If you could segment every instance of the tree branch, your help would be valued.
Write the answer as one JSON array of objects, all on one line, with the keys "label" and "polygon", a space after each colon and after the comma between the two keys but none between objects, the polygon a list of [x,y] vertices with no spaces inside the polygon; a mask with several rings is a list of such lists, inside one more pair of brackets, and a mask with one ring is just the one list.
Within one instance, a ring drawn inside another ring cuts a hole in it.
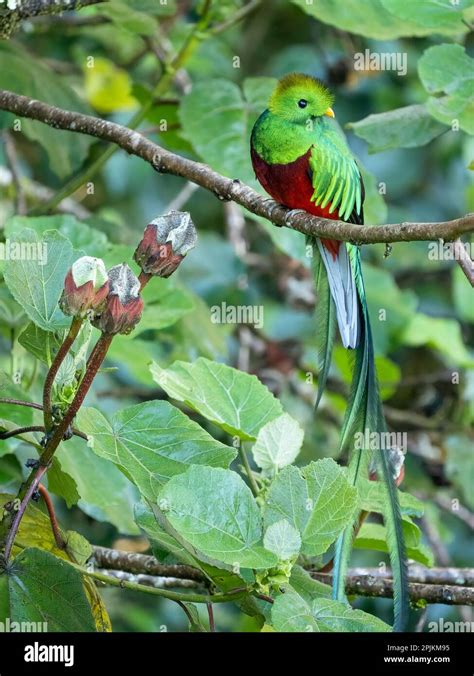
[{"label": "tree branch", "polygon": [[[428,603],[451,605],[474,605],[474,588],[454,585],[419,583],[410,581],[408,586],[410,599],[414,601],[424,601]],[[349,571],[345,585],[346,593],[360,596],[393,598],[393,580],[375,575],[359,575]],[[332,574],[311,571],[311,578],[327,584],[332,583]]]},{"label": "tree branch", "polygon": [[[474,587],[474,568],[438,567],[428,568],[419,564],[410,564],[408,571],[409,581],[414,583],[461,586],[468,587]],[[383,571],[379,568],[354,568],[350,570],[350,574],[354,576],[374,577],[382,579],[390,576],[390,572]]]},{"label": "tree branch", "polygon": [[277,225],[288,227],[310,236],[327,238],[359,244],[367,244],[408,241],[453,240],[464,234],[474,231],[474,214],[468,214],[452,221],[419,223],[404,223],[362,227],[358,225],[312,216],[303,211],[291,211],[272,200],[264,198],[251,188],[237,180],[223,176],[204,164],[182,157],[162,148],[139,133],[117,124],[90,116],[65,110],[4,90],[0,90],[0,109],[25,117],[37,120],[55,128],[86,134],[115,144],[130,154],[140,157],[151,165],[157,172],[172,174],[186,179],[214,193],[221,199],[234,201],[255,215],[260,216]]},{"label": "tree branch", "polygon": [[[474,568],[426,568],[420,565],[412,565],[409,569],[409,583],[410,598],[415,601],[423,599],[429,603],[441,603],[449,605],[474,605]],[[196,584],[206,584],[206,578],[200,571],[190,566],[179,564],[166,565],[159,562],[153,556],[132,552],[121,551],[97,546],[93,547],[93,562],[98,567],[108,569],[109,576],[112,570],[135,575],[144,575],[148,585],[161,587],[174,585],[163,585],[160,579],[167,578],[192,581]],[[347,593],[361,596],[392,597],[393,593],[392,580],[387,577],[391,573],[377,568],[356,568],[349,571],[346,586]],[[331,574],[310,570],[311,577],[327,584],[331,584]],[[128,579],[127,577],[117,576],[121,579]]]},{"label": "tree branch", "polygon": [[204,575],[198,570],[190,566],[178,564],[170,564],[166,565],[161,563],[155,558],[149,555],[106,548],[99,546],[94,546],[93,551],[93,558],[95,565],[100,568],[104,568],[136,574],[143,574],[161,577],[171,577],[192,580],[203,583],[206,579]]},{"label": "tree branch", "polygon": [[15,31],[19,23],[23,20],[42,15],[46,15],[59,14],[65,11],[79,10],[83,7],[101,3],[108,0],[17,0],[17,5],[15,9],[10,9],[3,6],[0,9],[0,37],[7,38]]},{"label": "tree branch", "polygon": [[96,571],[119,580],[131,582],[135,584],[142,585],[158,589],[171,589],[175,588],[192,589],[202,588],[203,584],[195,580],[164,576],[160,577],[141,573],[136,574],[114,569],[101,569]]}]

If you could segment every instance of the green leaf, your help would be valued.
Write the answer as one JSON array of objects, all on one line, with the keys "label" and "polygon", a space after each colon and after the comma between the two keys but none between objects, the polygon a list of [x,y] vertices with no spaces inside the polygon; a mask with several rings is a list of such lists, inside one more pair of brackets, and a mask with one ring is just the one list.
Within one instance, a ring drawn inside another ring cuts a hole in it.
[{"label": "green leaf", "polygon": [[437,120],[452,127],[454,131],[457,123],[461,129],[469,134],[474,135],[474,100],[467,100],[462,96],[455,94],[451,96],[430,97],[427,102],[427,108],[430,114]]},{"label": "green leaf", "polygon": [[161,490],[158,496],[158,504],[167,521],[191,545],[211,558],[231,565],[236,568],[266,569],[276,564],[277,558],[263,548],[261,515],[257,504],[249,489],[237,473],[233,471],[209,467],[191,466],[186,472],[172,478]]},{"label": "green leaf", "polygon": [[[223,564],[218,567],[203,561],[204,555],[196,550],[178,536],[179,540],[163,529],[157,522],[156,515],[139,503],[135,508],[137,524],[142,528],[151,542],[155,556],[165,562],[169,562],[163,554],[169,552],[171,556],[170,562],[174,564],[176,560],[201,570],[204,575],[218,588],[223,591],[229,591],[254,581],[253,573],[244,570],[241,575],[225,569]],[[255,601],[248,597],[238,603],[244,612],[251,615],[259,615],[260,613]],[[165,525],[170,528],[168,521]]]},{"label": "green leaf", "polygon": [[299,553],[301,546],[301,538],[299,533],[285,518],[274,523],[267,528],[264,535],[264,547],[268,550],[276,554],[280,561],[286,561],[291,559]]},{"label": "green leaf", "polygon": [[7,220],[5,224],[5,233],[6,237],[10,238],[25,229],[29,229],[34,230],[41,238],[47,230],[56,230],[66,238],[76,250],[87,252],[87,255],[98,257],[103,257],[107,252],[109,247],[107,236],[99,230],[79,220],[73,216],[68,214],[59,214],[61,215],[32,217],[20,216],[15,216]]},{"label": "green leaf", "polygon": [[[380,481],[371,481],[367,479],[361,479],[358,481],[359,503],[359,507],[365,511],[383,514],[384,512],[385,490]],[[424,507],[422,501],[410,494],[402,491],[398,491],[398,496],[401,514],[416,517],[421,517],[424,512]]]},{"label": "green leaf", "polygon": [[58,306],[58,302],[62,292],[65,276],[73,261],[73,250],[71,244],[65,237],[54,231],[47,231],[41,239],[32,229],[25,229],[13,236],[10,242],[15,242],[29,251],[35,253],[35,259],[10,260],[6,262],[4,274],[5,281],[14,298],[20,303],[31,320],[41,328],[47,331],[53,331],[68,326],[71,320],[61,312]]},{"label": "green leaf", "polygon": [[165,328],[174,324],[194,309],[193,297],[183,289],[175,288],[171,279],[155,278],[152,284],[148,285],[143,291],[142,296],[145,304],[141,319],[135,333],[138,335],[144,331],[149,329],[153,329],[157,330]]},{"label": "green leaf", "polygon": [[474,465],[472,459],[472,455],[473,439],[467,435],[458,434],[449,436],[446,440],[445,445],[447,450],[446,473],[447,476],[461,492],[463,500],[466,502],[470,509],[474,509],[474,497],[473,493],[474,479]]},{"label": "green leaf", "polygon": [[353,122],[345,125],[353,130],[355,134],[369,143],[369,152],[374,153],[399,147],[410,148],[425,145],[445,131],[445,126],[433,118],[425,105],[416,104],[378,114],[372,114],[357,122]]},{"label": "green leaf", "polygon": [[456,320],[444,318],[439,318],[417,313],[409,323],[402,335],[401,339],[405,345],[417,346],[426,345],[436,350],[445,357],[449,362],[463,367],[470,368],[474,365],[474,357],[468,350],[464,344],[462,338],[460,325]]},{"label": "green leaf", "polygon": [[[248,148],[250,129],[249,109],[237,84],[224,79],[196,82],[191,92],[183,99],[179,112],[184,136],[192,145],[201,158],[216,170],[232,178],[238,178],[247,183],[255,185],[255,178],[251,168]],[[256,116],[252,115],[252,126]]]},{"label": "green leaf", "polygon": [[48,470],[47,479],[48,490],[58,496],[62,497],[65,501],[68,508],[70,508],[78,503],[81,497],[77,489],[77,485],[72,476],[63,470],[58,455],[56,455],[53,459],[50,469]]},{"label": "green leaf", "polygon": [[[340,30],[381,40],[405,36],[416,36],[427,35],[433,32],[431,26],[422,21],[423,16],[414,11],[416,6],[428,3],[434,4],[434,0],[427,0],[409,5],[405,4],[405,10],[402,17],[397,10],[402,0],[398,2],[386,0],[346,0],[342,3],[338,0],[291,0],[301,9],[318,20],[333,26]],[[462,15],[456,21],[457,28],[450,24],[447,28],[442,23],[436,32],[457,33],[465,32],[467,28],[460,23]],[[449,0],[436,0],[438,5],[449,5]]]},{"label": "green leaf", "polygon": [[444,92],[450,95],[463,90],[467,98],[468,92],[472,96],[474,92],[474,60],[469,56],[461,45],[453,44],[443,44],[430,47],[425,50],[418,62],[418,72],[421,80],[427,92],[431,94]]},{"label": "green leaf", "polygon": [[34,323],[30,322],[21,333],[18,338],[19,343],[34,356],[42,362],[49,365],[64,339],[64,330],[54,331],[56,332],[46,331],[38,326]]},{"label": "green leaf", "polygon": [[[31,425],[33,420],[33,408],[11,404],[0,403],[0,428],[2,425],[2,421],[8,421],[16,424],[14,425],[20,427]],[[13,383],[10,377],[5,373],[0,371],[0,389],[1,397],[6,398],[15,399],[23,401],[29,401],[29,397],[25,395],[22,389]]]},{"label": "green leaf", "polygon": [[473,6],[470,0],[428,0],[423,0],[422,2],[408,3],[404,0],[381,0],[383,7],[402,21],[407,21],[410,25],[415,24],[427,34],[432,33],[452,35],[460,34],[466,31],[467,27],[463,20],[468,18],[468,9]]},{"label": "green leaf", "polygon": [[418,62],[418,70],[420,78],[427,92],[433,94],[446,94],[446,96],[436,97],[430,97],[427,103],[427,109],[435,119],[451,126],[456,119],[462,129],[474,135],[474,60],[465,51],[461,45],[445,44],[431,47],[426,50]]},{"label": "green leaf", "polygon": [[88,435],[88,445],[99,456],[113,462],[126,473],[139,489],[143,496],[151,500],[155,499],[162,484],[175,475],[184,472],[191,464],[198,464],[219,467],[228,467],[237,454],[234,450],[216,440],[178,409],[167,402],[155,400],[139,404],[123,409],[114,415],[110,423],[98,410],[91,408],[80,409],[77,423],[81,430]]},{"label": "green leaf", "polygon": [[332,592],[331,586],[314,579],[310,575],[308,571],[307,571],[299,565],[293,565],[289,582],[292,588],[305,600],[310,603],[317,598],[331,598]]},{"label": "green leaf", "polygon": [[[22,519],[20,525],[13,548],[13,555],[16,556],[21,550],[32,547],[36,547],[51,553],[60,558],[67,558],[67,553],[63,550],[58,548],[53,535],[49,518],[46,513],[42,511],[30,501]],[[3,514],[3,508],[6,503],[16,498],[13,495],[0,494],[0,510]]]},{"label": "green leaf", "polygon": [[120,470],[107,461],[93,453],[83,440],[75,437],[59,447],[57,454],[63,472],[71,476],[76,484],[80,499],[78,505],[87,515],[99,521],[104,521],[113,524],[121,534],[137,534],[137,528],[134,521],[133,506],[138,498],[136,489]]},{"label": "green leaf", "polygon": [[81,575],[69,565],[47,552],[34,548],[28,548],[18,555],[7,569],[0,570],[0,621],[5,622],[8,617],[10,622],[27,622],[46,623],[47,632],[78,632],[95,631],[96,629],[90,606],[83,587]]},{"label": "green leaf", "polygon": [[290,587],[286,592],[275,599],[271,612],[272,623],[275,629],[280,632],[390,632],[390,627],[376,617],[360,610],[354,610],[348,605],[326,598],[315,599],[311,603],[304,599],[294,590]]},{"label": "green leaf", "polygon": [[[145,386],[151,387],[153,384],[150,378],[150,364],[154,358],[161,353],[156,341],[147,341],[135,338],[131,340],[129,336],[121,335],[117,335],[114,339],[107,354],[107,359],[110,364],[116,365],[125,376]],[[140,354],[140,360],[137,359],[137,354]]]},{"label": "green leaf", "polygon": [[[404,517],[402,523],[404,537],[406,549],[407,557],[427,566],[433,566],[433,555],[430,549],[421,542],[421,532],[419,528],[408,519],[408,517]],[[387,544],[386,533],[385,527],[380,524],[364,522],[354,542],[354,547],[358,549],[366,549],[388,553],[389,551]]]},{"label": "green leaf", "polygon": [[266,528],[282,519],[286,519],[301,535],[302,543],[302,553],[315,557],[325,552],[343,530],[352,520],[357,503],[357,490],[346,480],[345,471],[330,458],[311,463],[302,469],[291,466],[284,468],[272,482],[266,498],[264,510],[264,522]]},{"label": "green leaf", "polygon": [[[89,108],[65,82],[63,77],[60,77],[40,59],[30,56],[23,46],[3,41],[0,45],[0,88],[14,91],[33,99],[37,99],[66,110],[71,110],[87,114],[91,112]],[[29,139],[39,142],[47,153],[50,167],[62,181],[82,164],[94,139],[84,134],[73,134],[68,131],[52,128],[37,121],[21,118],[21,130]],[[18,117],[11,114],[2,114],[2,127],[11,127],[13,120]]]},{"label": "green leaf", "polygon": [[25,324],[28,320],[21,306],[14,299],[6,286],[0,286],[0,320],[10,327],[17,329]]},{"label": "green leaf", "polygon": [[234,434],[245,440],[254,440],[263,425],[279,416],[283,412],[280,403],[256,377],[223,364],[217,363],[204,358],[200,358],[192,363],[177,361],[167,369],[163,369],[156,363],[152,363],[151,370],[154,379],[170,397],[184,403],[229,433]]},{"label": "green leaf", "polygon": [[155,32],[156,28],[156,24],[152,17],[150,17],[148,12],[137,11],[128,2],[122,2],[115,0],[113,4],[105,4],[100,7],[101,14],[105,14],[115,25],[132,33],[149,36]]},{"label": "green leaf", "polygon": [[296,420],[289,415],[285,413],[262,426],[258,433],[256,441],[252,449],[253,456],[256,463],[263,471],[264,476],[273,476],[282,468],[289,464],[293,463],[300,451],[304,436],[304,432]]},{"label": "green leaf", "polygon": [[189,552],[185,548],[181,543],[163,529],[158,523],[152,511],[148,509],[142,504],[138,503],[134,507],[136,524],[142,529],[147,537],[150,541],[155,554],[159,559],[158,552],[169,552],[174,559],[184,564],[200,568],[199,561]]},{"label": "green leaf", "polygon": [[0,467],[0,485],[4,491],[15,491],[23,479],[22,469],[17,459],[13,454],[9,453],[8,446],[0,451],[1,460]]},{"label": "green leaf", "polygon": [[251,165],[249,149],[249,139],[252,128],[257,118],[267,106],[270,95],[276,83],[274,78],[249,78],[244,82],[243,93],[235,83],[222,79],[208,80],[195,84],[191,92],[184,98],[179,111],[184,136],[192,145],[201,158],[218,171],[232,178],[237,178],[261,191]]}]

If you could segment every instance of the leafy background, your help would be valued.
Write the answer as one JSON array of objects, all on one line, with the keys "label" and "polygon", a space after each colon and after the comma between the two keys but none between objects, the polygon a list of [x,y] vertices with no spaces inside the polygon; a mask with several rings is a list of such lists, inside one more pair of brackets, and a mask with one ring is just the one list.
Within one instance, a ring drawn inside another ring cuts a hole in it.
[{"label": "leafy background", "polygon": [[[211,465],[217,488],[230,461],[237,468],[232,442],[235,435],[253,447],[253,463],[269,474],[296,460],[308,475],[293,467],[282,470],[271,488],[278,504],[278,481],[294,481],[301,491],[310,491],[310,461],[337,456],[338,437],[351,370],[342,347],[337,349],[329,387],[316,422],[313,413],[314,386],[306,375],[316,370],[314,347],[314,294],[300,234],[278,229],[171,176],[158,176],[139,160],[116,152],[93,180],[93,193],[81,187],[72,213],[44,216],[45,186],[53,193],[73,174],[91,163],[104,149],[90,138],[53,129],[24,119],[20,133],[13,134],[29,216],[15,217],[15,186],[0,147],[0,224],[4,238],[49,242],[49,264],[35,280],[28,266],[0,264],[0,359],[2,395],[39,400],[45,366],[67,322],[56,307],[63,276],[80,252],[102,257],[109,265],[129,259],[145,224],[177,203],[190,211],[199,231],[198,245],[172,280],[154,280],[144,293],[148,309],[134,334],[114,340],[107,365],[97,380],[77,423],[95,438],[93,450],[77,438],[63,445],[47,478],[63,525],[97,544],[147,551],[154,527],[136,505],[140,493],[153,499],[179,495],[186,505],[187,482],[200,487],[199,464]],[[215,169],[257,187],[249,162],[248,139],[253,122],[264,107],[275,79],[290,71],[303,71],[324,79],[336,93],[335,114],[363,168],[367,187],[366,216],[367,223],[446,220],[474,210],[472,122],[474,118],[472,59],[472,3],[424,0],[409,5],[401,0],[274,0],[260,3],[250,19],[214,35],[210,29],[185,64],[185,69],[150,108],[140,129],[165,147],[210,164]],[[408,433],[409,447],[404,488],[424,500],[425,514],[407,505],[406,529],[411,556],[425,563],[461,566],[472,563],[466,524],[439,504],[453,499],[474,510],[472,458],[474,398],[473,305],[470,288],[459,267],[449,260],[433,260],[426,242],[366,247],[362,254],[382,392],[391,429]],[[148,101],[160,76],[159,45],[178,50],[196,20],[200,3],[118,0],[81,11],[74,20],[42,18],[25,24],[10,40],[0,43],[0,86],[68,109],[94,113],[125,124]],[[236,422],[233,412],[185,398],[190,377],[207,385],[216,361],[256,374],[278,399],[265,399],[267,419],[255,418],[255,407]],[[271,551],[286,559],[301,548],[309,556],[320,554],[321,543],[309,524],[280,522],[281,506],[266,511],[266,550],[252,504],[248,503],[246,553],[250,566],[271,562]],[[185,617],[175,604],[108,588],[102,593],[115,630],[149,631],[186,629]],[[196,446],[191,452],[186,444],[169,458],[165,447],[150,476],[134,468],[133,407],[138,406],[147,423],[161,428],[180,424]],[[9,440],[0,446],[0,485],[2,493],[15,492],[33,448],[22,440]],[[220,303],[264,306],[263,328],[212,323],[210,307]],[[366,50],[407,54],[408,73],[403,77],[392,71],[355,71],[354,54]],[[379,522],[365,525],[357,544],[355,564],[378,566],[385,542]],[[216,607],[216,625],[223,631],[256,631],[257,621],[227,604]],[[323,598],[312,610],[300,597],[293,599],[305,622],[335,629]],[[31,411],[0,406],[1,424],[7,429],[37,420]],[[213,26],[227,20],[243,5],[239,0],[214,3]],[[389,600],[358,600],[357,607],[390,621]],[[274,627],[287,630],[288,610],[280,599],[273,609]],[[431,605],[426,620],[459,618],[456,610]],[[13,116],[0,112],[1,128],[11,129]],[[183,534],[185,527],[171,510],[169,521]],[[77,588],[77,619],[84,611],[84,598]],[[212,540],[192,543],[212,554]],[[275,418],[279,428],[258,430]],[[234,476],[228,490],[243,491]],[[165,401],[178,401],[186,417]],[[118,468],[126,464],[134,484]],[[36,550],[20,556],[52,556]],[[291,440],[275,448],[275,437]],[[102,615],[96,599],[95,616]]]}]

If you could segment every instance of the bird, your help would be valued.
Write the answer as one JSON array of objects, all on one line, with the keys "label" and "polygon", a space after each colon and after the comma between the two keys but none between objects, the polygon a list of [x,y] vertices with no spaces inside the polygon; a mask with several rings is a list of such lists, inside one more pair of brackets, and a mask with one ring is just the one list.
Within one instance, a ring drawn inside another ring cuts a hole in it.
[{"label": "bird", "polygon": [[[355,435],[366,431],[382,433],[387,430],[377,380],[373,341],[364,285],[359,247],[349,243],[309,237],[306,249],[311,253],[317,297],[316,347],[318,359],[318,390],[315,406],[316,410],[327,382],[337,324],[342,343],[354,359],[351,389],[341,432],[340,452],[349,452],[348,478],[354,486],[375,473],[384,486],[384,517],[394,585],[394,631],[404,631],[409,609],[406,558],[395,471],[388,452],[364,447],[356,448]],[[316,216],[362,225],[364,221],[363,205],[365,196],[364,184],[358,164],[334,120],[334,97],[323,82],[310,75],[299,73],[290,73],[279,80],[270,97],[267,107],[254,123],[250,139],[250,155],[256,177],[263,188],[274,200],[291,210],[303,210]],[[346,603],[345,581],[355,533],[359,522],[358,518],[340,534],[335,546],[333,578],[333,599]]]}]

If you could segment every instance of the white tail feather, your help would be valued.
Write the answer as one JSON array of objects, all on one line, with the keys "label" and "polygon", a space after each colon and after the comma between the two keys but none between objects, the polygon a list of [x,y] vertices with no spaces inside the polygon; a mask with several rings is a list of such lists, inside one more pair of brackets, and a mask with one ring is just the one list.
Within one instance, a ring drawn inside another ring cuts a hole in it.
[{"label": "white tail feather", "polygon": [[332,254],[318,239],[318,247],[327,272],[331,294],[336,307],[337,320],[341,337],[344,347],[349,348],[357,347],[360,331],[359,320],[358,294],[345,242],[340,244],[337,259]]}]

